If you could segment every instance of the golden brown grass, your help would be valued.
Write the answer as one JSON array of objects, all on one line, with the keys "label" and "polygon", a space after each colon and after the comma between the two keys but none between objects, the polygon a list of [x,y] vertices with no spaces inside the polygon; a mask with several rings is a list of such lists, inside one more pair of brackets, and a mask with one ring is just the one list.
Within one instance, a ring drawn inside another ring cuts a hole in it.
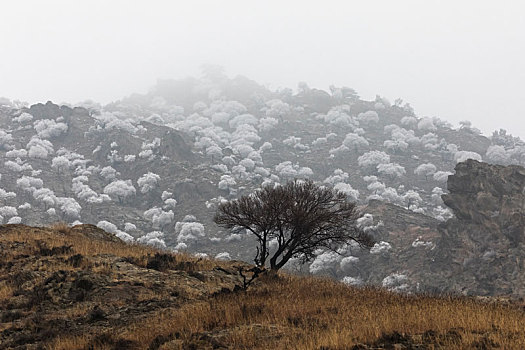
[{"label": "golden brown grass", "polygon": [[[18,254],[27,254],[29,255],[38,254],[42,242],[50,249],[57,247],[68,246],[72,247],[71,253],[63,254],[67,257],[76,254],[80,254],[87,257],[106,254],[122,257],[132,258],[134,263],[143,267],[147,266],[148,259],[156,254],[170,254],[174,256],[177,262],[182,262],[179,267],[186,270],[205,271],[213,269],[214,267],[227,264],[222,262],[209,259],[204,259],[196,257],[190,254],[182,253],[172,254],[156,248],[139,244],[130,244],[120,241],[111,241],[88,238],[79,230],[70,227],[64,223],[56,223],[47,228],[39,228],[22,225],[11,225],[8,231],[0,232],[0,242],[24,244],[22,248],[17,248],[16,251],[12,250],[6,250],[4,260],[9,260]],[[57,266],[56,270],[62,268],[67,269],[65,266]]]},{"label": "golden brown grass", "polygon": [[0,302],[4,301],[10,298],[13,294],[14,288],[4,282],[0,282]]},{"label": "golden brown grass", "polygon": [[[473,298],[417,296],[400,295],[373,288],[356,289],[328,279],[282,274],[278,277],[263,277],[245,292],[228,293],[202,300],[196,300],[149,312],[110,329],[92,328],[90,334],[65,334],[48,343],[47,349],[83,349],[93,344],[94,337],[102,335],[114,339],[134,342],[138,348],[145,349],[159,336],[178,340],[178,345],[173,343],[171,348],[206,348],[201,339],[203,334],[214,337],[219,342],[233,349],[347,349],[358,343],[378,345],[387,340],[385,336],[396,334],[412,344],[426,344],[427,348],[460,349],[484,348],[525,349],[525,313],[522,306],[512,303],[482,302]],[[71,251],[64,255],[64,260],[76,254],[92,258],[100,254],[109,254],[133,259],[134,264],[146,267],[149,257],[167,253],[150,247],[87,238],[77,230],[63,227],[55,230],[22,227],[0,232],[0,243],[4,246],[24,244],[16,249],[7,249],[5,254],[36,254],[45,242],[47,248],[72,246]],[[192,256],[176,254],[174,258],[189,270],[202,271],[228,263],[196,258]],[[61,311],[64,318],[83,317],[93,306],[78,304]],[[167,295],[160,291],[147,290],[137,297],[137,302],[146,303],[151,300],[161,300]],[[0,281],[0,301],[11,297],[14,289]],[[112,266],[92,264],[92,271],[111,275]],[[65,265],[45,266],[49,269],[66,269]]]},{"label": "golden brown grass", "polygon": [[[195,335],[210,332],[217,335],[220,341],[234,349],[347,349],[355,344],[362,343],[372,344],[386,334],[397,332],[408,337],[415,343],[437,344],[437,348],[456,349],[468,349],[485,344],[486,348],[525,349],[524,312],[517,305],[481,302],[471,298],[416,296],[402,296],[378,289],[355,289],[327,279],[298,277],[283,275],[279,279],[264,281],[247,292],[228,294],[176,308],[159,311],[140,321],[123,328],[111,330],[112,334],[122,339],[132,340],[145,348],[159,335],[180,334],[180,340],[187,345],[195,341]],[[434,337],[435,341],[428,339]]]}]

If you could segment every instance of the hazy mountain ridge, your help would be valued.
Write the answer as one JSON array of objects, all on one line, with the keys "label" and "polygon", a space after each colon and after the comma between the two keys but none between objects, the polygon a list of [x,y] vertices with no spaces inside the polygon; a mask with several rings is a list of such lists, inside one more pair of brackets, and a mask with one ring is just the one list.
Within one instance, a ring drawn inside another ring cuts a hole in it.
[{"label": "hazy mountain ridge", "polygon": [[[449,290],[448,284],[443,288],[410,267],[411,261],[431,263],[441,234],[435,231],[437,224],[453,216],[442,201],[448,175],[453,173],[456,163],[468,158],[485,159],[504,163],[525,164],[525,147],[522,141],[500,131],[490,139],[482,136],[466,122],[458,131],[437,118],[417,118],[409,105],[397,100],[393,105],[381,96],[374,101],[362,101],[351,88],[332,88],[330,93],[300,84],[298,94],[289,90],[271,91],[244,77],[230,79],[220,74],[209,74],[206,78],[177,81],[162,81],[146,95],[134,95],[103,107],[95,103],[73,108],[46,103],[23,109],[9,101],[3,102],[0,138],[4,165],[0,184],[5,191],[1,215],[5,222],[37,224],[62,220],[97,224],[125,239],[214,255],[251,260],[252,240],[242,233],[219,232],[211,221],[217,202],[253,191],[261,185],[283,182],[296,177],[308,177],[343,191],[363,205],[372,200],[363,210],[371,214],[361,222],[379,241],[370,254],[348,247],[338,256],[321,252],[308,271],[327,274],[354,284],[369,282],[400,290],[435,288]],[[379,204],[375,199],[389,202],[413,210],[407,212],[398,207]],[[402,212],[408,221],[391,220]],[[427,215],[409,217],[413,211]]]}]

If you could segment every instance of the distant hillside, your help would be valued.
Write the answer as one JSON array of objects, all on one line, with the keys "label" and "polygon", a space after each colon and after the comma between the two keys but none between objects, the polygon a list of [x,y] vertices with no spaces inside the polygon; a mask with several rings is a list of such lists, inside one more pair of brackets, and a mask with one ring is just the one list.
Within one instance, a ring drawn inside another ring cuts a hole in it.
[{"label": "distant hillside", "polygon": [[[373,283],[399,290],[442,290],[467,293],[490,293],[523,294],[521,289],[483,289],[486,282],[471,281],[468,288],[451,282],[450,278],[436,279],[422,272],[439,271],[450,261],[475,259],[494,248],[491,240],[481,251],[455,249],[459,256],[442,261],[434,255],[444,233],[436,228],[458,213],[443,203],[441,196],[448,193],[446,182],[457,164],[468,159],[482,160],[503,165],[525,165],[525,143],[501,129],[488,139],[466,121],[457,130],[441,119],[417,116],[409,105],[400,100],[392,102],[379,96],[373,101],[362,101],[352,88],[333,87],[327,92],[300,84],[298,93],[288,89],[272,91],[247,78],[216,75],[200,79],[162,80],[145,95],[136,94],[105,106],[90,101],[74,106],[59,106],[50,102],[28,106],[6,100],[0,102],[0,201],[0,222],[39,225],[59,221],[95,224],[123,239],[181,251],[251,261],[254,255],[253,239],[244,232],[223,232],[211,221],[218,203],[253,191],[261,186],[274,185],[296,178],[309,178],[342,191],[359,203],[365,216],[360,224],[379,241],[369,253],[348,246],[339,256],[322,251],[311,265],[303,266],[290,262],[288,269],[331,276],[351,284]],[[425,265],[420,274],[413,267]],[[503,279],[516,278],[502,272]],[[504,233],[496,239],[511,239]],[[507,246],[500,242],[494,246]]]},{"label": "distant hillside", "polygon": [[173,255],[147,246],[126,244],[113,235],[91,225],[79,225],[74,227],[58,224],[48,229],[18,225],[4,225],[0,227],[0,307],[0,349],[327,349],[490,349],[494,348],[521,349],[525,348],[525,338],[523,305],[504,300],[457,297],[408,296],[372,288],[356,288],[328,279],[286,275],[264,276],[245,291],[238,270],[247,264],[198,258],[182,254]]}]

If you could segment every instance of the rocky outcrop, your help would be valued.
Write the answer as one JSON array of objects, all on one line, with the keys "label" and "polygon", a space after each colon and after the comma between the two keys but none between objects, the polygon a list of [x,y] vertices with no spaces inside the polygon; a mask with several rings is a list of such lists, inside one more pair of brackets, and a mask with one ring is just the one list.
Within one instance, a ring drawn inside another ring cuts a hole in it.
[{"label": "rocky outcrop", "polygon": [[443,235],[437,247],[446,262],[445,268],[449,277],[450,289],[460,291],[465,294],[490,295],[502,295],[525,296],[525,168],[518,166],[500,166],[469,160],[456,166],[455,175],[451,175],[448,180],[448,189],[450,193],[443,196],[444,203],[453,210],[456,217],[448,221],[439,228]]},{"label": "rocky outcrop", "polygon": [[494,238],[506,238],[515,244],[524,243],[525,236],[525,168],[518,166],[501,166],[478,162],[474,160],[469,160],[455,167],[456,174],[448,178],[448,189],[450,193],[443,196],[444,203],[453,210],[459,222],[480,226],[481,231],[493,233]]},{"label": "rocky outcrop", "polygon": [[[41,228],[22,225],[0,225],[0,349],[25,349],[40,348],[65,334],[102,334],[105,330],[123,327],[160,312],[169,312],[194,305],[210,298],[242,289],[243,284],[239,269],[248,265],[241,262],[224,262],[201,259],[190,256],[172,254],[145,246],[126,244],[114,236],[92,225],[78,225],[74,227],[59,225],[53,228]],[[86,348],[103,348],[94,339]],[[84,348],[68,344],[55,348]],[[121,344],[111,348],[131,348]]]},{"label": "rocky outcrop", "polygon": [[456,165],[455,174],[448,178],[449,193],[443,196],[444,203],[453,210],[455,217],[442,223],[434,219],[391,204],[373,200],[363,210],[384,223],[374,234],[375,240],[389,242],[391,248],[383,254],[358,253],[359,260],[349,272],[360,276],[366,284],[384,285],[385,276],[399,276],[399,285],[389,286],[398,291],[445,293],[486,296],[506,296],[514,298],[525,298],[525,168],[518,166],[500,166],[470,160]]}]

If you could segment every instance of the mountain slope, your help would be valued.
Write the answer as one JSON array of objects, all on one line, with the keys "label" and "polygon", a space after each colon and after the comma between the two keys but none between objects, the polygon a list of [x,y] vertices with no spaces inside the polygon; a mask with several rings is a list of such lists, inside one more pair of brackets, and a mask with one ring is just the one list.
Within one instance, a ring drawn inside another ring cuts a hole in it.
[{"label": "mountain slope", "polygon": [[[412,268],[419,265],[439,273],[444,253],[435,254],[442,234],[436,227],[455,215],[440,198],[448,192],[446,182],[457,164],[470,158],[504,164],[525,164],[525,144],[502,129],[487,139],[466,121],[457,129],[439,118],[417,116],[408,103],[396,100],[394,104],[379,96],[373,101],[362,101],[351,87],[334,87],[328,92],[301,85],[296,93],[288,89],[272,91],[244,77],[215,76],[174,81],[161,81],[145,95],[136,94],[105,106],[90,102],[75,106],[59,106],[50,102],[29,107],[7,102],[0,106],[0,190],[0,218],[2,222],[40,225],[57,221],[95,224],[122,238],[175,250],[252,261],[254,254],[253,238],[244,232],[223,232],[211,221],[218,203],[249,193],[264,185],[276,185],[294,178],[310,178],[319,183],[345,192],[350,200],[356,200],[366,215],[360,225],[375,235],[378,245],[369,253],[346,246],[337,256],[322,251],[312,265],[299,267],[293,260],[287,268],[331,276],[353,284],[374,283],[401,290],[467,291],[459,285],[452,286],[447,278],[434,279]],[[467,259],[470,253],[459,250],[457,259]]]}]

